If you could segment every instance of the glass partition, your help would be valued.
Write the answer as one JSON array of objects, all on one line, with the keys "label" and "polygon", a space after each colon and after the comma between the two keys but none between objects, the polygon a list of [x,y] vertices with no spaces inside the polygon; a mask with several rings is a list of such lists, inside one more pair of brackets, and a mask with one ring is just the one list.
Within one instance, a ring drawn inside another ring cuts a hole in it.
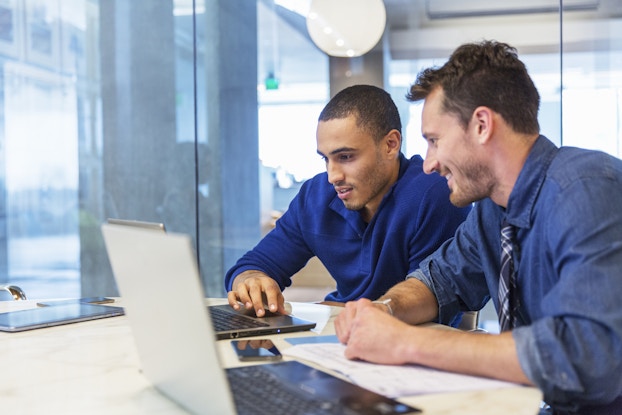
[{"label": "glass partition", "polygon": [[[284,211],[301,183],[324,168],[315,151],[315,127],[318,114],[329,98],[330,62],[309,40],[299,2],[276,0],[161,0],[137,1],[53,0],[0,0],[0,283],[19,284],[30,298],[117,295],[99,228],[108,217],[163,222],[170,232],[183,232],[193,236],[206,295],[225,295],[222,280],[225,271],[268,230],[273,210]],[[393,2],[387,2],[389,24],[385,39],[387,87],[397,102],[404,120],[405,153],[425,153],[417,107],[402,99],[419,69],[432,64],[442,64],[453,48],[466,41],[493,38],[517,45],[542,94],[541,131],[559,144],[598,148],[620,157],[621,134],[622,32],[619,6],[615,0],[601,0],[591,7],[495,15],[429,13],[422,2],[407,2],[408,12],[396,16]]]}]

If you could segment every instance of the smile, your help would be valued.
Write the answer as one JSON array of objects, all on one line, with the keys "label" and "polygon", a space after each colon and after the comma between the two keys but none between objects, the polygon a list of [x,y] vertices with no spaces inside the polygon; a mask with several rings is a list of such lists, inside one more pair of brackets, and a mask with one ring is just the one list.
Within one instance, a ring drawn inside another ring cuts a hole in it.
[{"label": "smile", "polygon": [[352,188],[350,187],[338,187],[340,188],[335,187],[335,191],[337,192],[339,198],[343,200],[344,199],[348,197],[352,191]]}]

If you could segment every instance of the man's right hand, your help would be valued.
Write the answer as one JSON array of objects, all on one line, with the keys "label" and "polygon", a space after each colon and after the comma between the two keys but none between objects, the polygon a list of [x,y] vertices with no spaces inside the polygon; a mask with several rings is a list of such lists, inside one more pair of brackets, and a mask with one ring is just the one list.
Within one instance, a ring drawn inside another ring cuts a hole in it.
[{"label": "man's right hand", "polygon": [[254,309],[257,316],[260,317],[264,316],[266,309],[275,313],[287,314],[283,295],[276,281],[261,271],[250,270],[240,273],[234,280],[232,286],[232,291],[228,292],[228,302],[234,309],[239,310],[241,307],[240,302],[248,309]]}]

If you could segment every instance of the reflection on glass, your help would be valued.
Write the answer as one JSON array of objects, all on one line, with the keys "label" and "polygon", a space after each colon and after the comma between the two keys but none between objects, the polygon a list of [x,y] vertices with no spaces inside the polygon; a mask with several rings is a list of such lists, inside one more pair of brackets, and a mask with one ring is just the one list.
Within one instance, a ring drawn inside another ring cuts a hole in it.
[{"label": "reflection on glass", "polygon": [[[190,233],[196,240],[205,286],[212,295],[221,294],[222,270],[259,239],[262,219],[272,220],[271,211],[285,209],[302,181],[325,168],[315,151],[315,128],[319,111],[328,100],[330,64],[328,58],[314,47],[306,33],[303,16],[270,1],[231,0],[251,30],[240,31],[235,24],[216,25],[211,19],[229,16],[218,8],[226,2],[198,2],[163,0],[120,2],[84,0],[0,0],[0,284],[18,284],[32,299],[116,294],[98,226],[108,217],[164,222],[170,231]],[[494,37],[508,42],[530,40],[518,47],[542,95],[541,131],[558,143],[601,149],[619,157],[622,137],[622,34],[620,18],[611,14],[616,2],[601,0],[598,10],[562,13],[565,24],[561,25],[557,14],[431,20],[417,2],[409,2],[412,20],[421,23],[408,45],[411,55],[404,49],[397,50],[385,69],[390,91],[400,106],[404,124],[406,154],[425,153],[417,109],[400,100],[421,67],[443,63],[452,48],[473,38]],[[217,28],[230,46],[214,50],[213,37]],[[264,81],[270,73],[279,81],[276,89],[266,88]],[[245,65],[216,66],[242,58]],[[563,26],[565,44],[559,45],[559,31]],[[431,32],[435,42],[427,42]]]}]

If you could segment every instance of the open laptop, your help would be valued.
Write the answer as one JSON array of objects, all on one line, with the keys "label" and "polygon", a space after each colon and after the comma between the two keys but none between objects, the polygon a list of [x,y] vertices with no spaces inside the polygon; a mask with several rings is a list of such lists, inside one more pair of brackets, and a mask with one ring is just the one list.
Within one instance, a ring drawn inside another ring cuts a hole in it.
[{"label": "open laptop", "polygon": [[108,218],[106,222],[112,224],[137,227],[147,229],[164,232],[166,230],[164,223],[154,222],[135,220],[115,218]]},{"label": "open laptop", "polygon": [[[242,309],[237,312],[228,305],[208,306],[216,335],[218,340],[253,336],[257,336],[309,330],[315,327],[316,323],[297,318],[293,316],[273,313],[267,310],[264,317],[256,317],[255,311]],[[152,222],[109,218],[108,223],[113,225],[157,231],[164,233],[165,229],[164,224]],[[175,295],[175,283],[174,274],[170,274],[167,286],[171,287],[171,295]],[[128,247],[123,248],[126,242],[120,241],[115,245],[129,253]]]},{"label": "open laptop", "polygon": [[[101,226],[108,253],[140,358],[142,372],[156,389],[193,413],[202,414],[256,414],[260,413],[315,414],[333,413],[340,414],[402,414],[420,412],[414,408],[367,390],[296,361],[289,361],[225,369],[221,366],[217,343],[209,315],[206,311],[195,257],[190,238],[186,235],[159,233],[136,228],[107,224]],[[259,405],[278,404],[276,409],[264,410]],[[266,393],[260,389],[267,385],[274,389]],[[171,294],[169,286],[174,280],[175,292]],[[295,409],[308,404],[311,409]],[[250,409],[244,407],[250,403]]]}]

